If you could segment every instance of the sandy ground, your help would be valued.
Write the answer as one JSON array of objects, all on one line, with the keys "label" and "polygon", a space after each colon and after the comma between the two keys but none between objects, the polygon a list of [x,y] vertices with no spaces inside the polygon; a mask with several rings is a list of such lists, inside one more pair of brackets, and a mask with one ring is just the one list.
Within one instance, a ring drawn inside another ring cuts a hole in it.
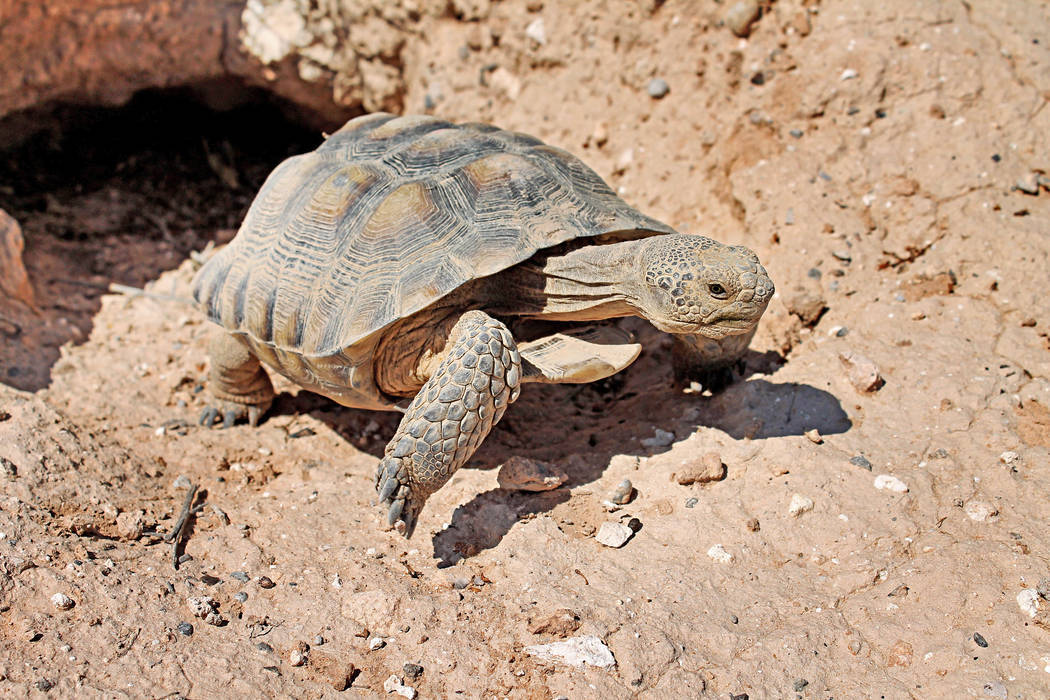
[{"label": "sandy ground", "polygon": [[[527,131],[581,156],[636,206],[680,229],[754,247],[778,286],[741,379],[716,396],[673,392],[668,341],[642,322],[625,322],[647,345],[641,359],[623,374],[596,386],[528,387],[468,467],[429,501],[411,542],[381,529],[371,476],[397,416],[344,409],[283,382],[275,408],[261,427],[213,431],[194,425],[205,396],[207,324],[195,310],[165,296],[185,297],[194,269],[187,250],[230,235],[258,173],[230,195],[218,181],[184,182],[140,201],[115,184],[64,191],[40,213],[8,205],[27,233],[26,260],[42,312],[2,311],[24,331],[5,330],[0,410],[0,695],[12,697],[377,697],[392,674],[425,697],[1033,698],[1050,696],[1050,312],[1050,192],[1037,175],[1050,172],[1050,7],[1044,2],[776,2],[743,40],[720,23],[725,4],[564,2],[476,2],[481,20],[431,19],[406,47],[407,109]],[[570,476],[564,487],[540,494],[500,490],[495,469],[514,455],[548,461]],[[616,658],[613,668],[577,667],[540,660],[524,648],[588,634],[599,638]],[[175,570],[171,546],[150,533],[172,531],[189,481],[200,488]],[[723,480],[681,486],[676,477],[715,450],[727,467]],[[858,390],[840,356],[851,353],[876,365],[884,383],[875,391]],[[619,550],[593,539],[602,522],[632,522],[638,532]],[[98,295],[109,280],[133,285],[159,274],[146,296]],[[601,503],[625,477],[638,491],[633,501],[611,513]],[[159,212],[174,234],[143,236],[143,210]],[[213,598],[212,624],[194,614],[192,599]],[[667,95],[650,97],[653,78],[667,81]]]}]

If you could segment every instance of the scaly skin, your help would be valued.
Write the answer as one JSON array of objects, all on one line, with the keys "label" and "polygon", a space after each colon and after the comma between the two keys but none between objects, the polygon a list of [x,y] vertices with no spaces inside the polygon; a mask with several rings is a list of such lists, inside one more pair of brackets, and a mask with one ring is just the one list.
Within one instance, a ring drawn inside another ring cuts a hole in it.
[{"label": "scaly skin", "polygon": [[221,332],[214,335],[209,344],[210,367],[209,390],[215,399],[201,412],[199,424],[211,427],[218,417],[222,417],[222,428],[229,428],[238,420],[247,418],[251,426],[255,426],[272,403],[274,392],[270,379],[257,358],[240,342],[229,333]]},{"label": "scaly skin", "polygon": [[503,324],[480,311],[471,311],[463,315],[450,334],[450,349],[445,359],[414,398],[378,466],[376,480],[380,502],[389,506],[387,521],[407,537],[411,536],[419,513],[428,497],[437,490],[467,461],[513,401],[518,398],[521,378],[521,360],[513,336]]}]

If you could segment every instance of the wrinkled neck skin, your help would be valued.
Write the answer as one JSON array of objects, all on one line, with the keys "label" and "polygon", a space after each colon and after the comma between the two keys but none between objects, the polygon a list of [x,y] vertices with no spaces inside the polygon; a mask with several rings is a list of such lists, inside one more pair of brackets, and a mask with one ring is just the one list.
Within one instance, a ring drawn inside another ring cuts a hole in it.
[{"label": "wrinkled neck skin", "polygon": [[611,244],[586,246],[561,254],[538,256],[494,277],[487,295],[496,301],[493,311],[533,318],[567,321],[587,321],[642,315],[638,305],[642,246],[645,238]]}]

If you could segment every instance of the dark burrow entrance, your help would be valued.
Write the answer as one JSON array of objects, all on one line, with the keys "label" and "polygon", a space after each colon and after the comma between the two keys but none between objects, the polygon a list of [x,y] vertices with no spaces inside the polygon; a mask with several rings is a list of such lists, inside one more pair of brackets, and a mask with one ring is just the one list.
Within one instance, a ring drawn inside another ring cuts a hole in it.
[{"label": "dark burrow entrance", "polygon": [[[44,128],[12,150],[0,151],[0,207],[20,224],[25,242],[24,261],[35,294],[36,310],[0,295],[0,382],[25,390],[38,390],[50,384],[50,372],[63,343],[85,341],[91,329],[92,319],[111,283],[140,287],[211,241],[221,243],[231,239],[254,195],[274,166],[288,156],[315,148],[322,134],[297,117],[295,109],[263,91],[231,82],[141,92],[120,109],[57,104],[41,112]],[[0,120],[0,133],[10,124],[25,123],[26,114]],[[217,110],[215,95],[231,98],[235,106]]]}]

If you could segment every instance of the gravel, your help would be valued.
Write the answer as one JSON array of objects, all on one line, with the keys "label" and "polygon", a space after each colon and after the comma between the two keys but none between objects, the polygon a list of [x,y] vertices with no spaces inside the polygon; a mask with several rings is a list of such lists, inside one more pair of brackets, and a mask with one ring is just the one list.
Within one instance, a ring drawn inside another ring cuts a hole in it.
[{"label": "gravel", "polygon": [[420,665],[412,663],[405,663],[403,667],[403,672],[408,678],[415,679],[422,675],[424,668]]},{"label": "gravel", "polygon": [[229,575],[233,578],[239,581],[246,583],[250,581],[249,576],[245,573],[241,571],[234,571]]},{"label": "gravel", "polygon": [[726,550],[722,544],[716,544],[707,549],[707,555],[715,561],[719,563],[726,564],[732,563],[733,559],[733,555]]},{"label": "gravel", "polygon": [[872,464],[867,458],[862,455],[858,455],[850,458],[850,463],[854,465],[865,469],[871,472],[872,468]]},{"label": "gravel", "polygon": [[234,594],[233,598],[239,602],[243,603],[247,601],[249,595],[245,592],[242,591]]},{"label": "gravel", "polygon": [[258,584],[261,588],[266,589],[270,589],[274,588],[276,584],[267,576],[261,576],[258,580]]},{"label": "gravel", "polygon": [[649,96],[655,99],[660,99],[666,96],[670,90],[668,83],[663,78],[653,78],[648,83],[646,89]]},{"label": "gravel", "polygon": [[789,506],[789,513],[796,518],[800,517],[804,513],[810,511],[814,508],[814,501],[810,498],[801,494],[795,493],[792,497]]},{"label": "gravel", "polygon": [[989,646],[987,640],[978,632],[973,633],[973,639],[975,643],[979,646],[983,648],[987,648]]},{"label": "gravel", "polygon": [[187,622],[180,622],[177,626],[177,630],[181,635],[189,637],[193,635],[194,630],[193,625]]},{"label": "gravel", "polygon": [[63,593],[55,593],[51,598],[51,602],[56,609],[65,611],[71,609],[75,606],[75,602],[68,596]]}]

